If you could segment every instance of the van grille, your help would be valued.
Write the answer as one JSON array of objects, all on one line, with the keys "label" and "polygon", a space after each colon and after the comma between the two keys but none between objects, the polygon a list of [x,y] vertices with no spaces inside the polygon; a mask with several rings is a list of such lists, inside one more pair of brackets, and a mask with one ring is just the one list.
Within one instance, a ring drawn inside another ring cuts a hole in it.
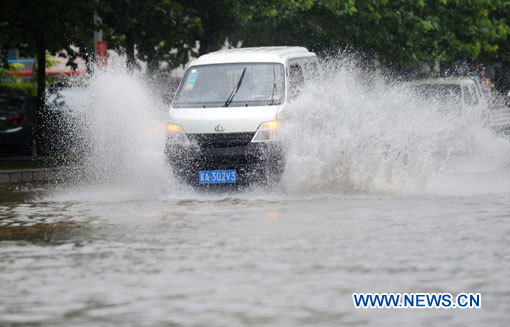
[{"label": "van grille", "polygon": [[203,148],[210,148],[229,147],[244,146],[249,144],[253,137],[255,133],[251,132],[249,133],[229,133],[221,134],[223,133],[211,134],[188,134],[189,139],[200,147]]}]

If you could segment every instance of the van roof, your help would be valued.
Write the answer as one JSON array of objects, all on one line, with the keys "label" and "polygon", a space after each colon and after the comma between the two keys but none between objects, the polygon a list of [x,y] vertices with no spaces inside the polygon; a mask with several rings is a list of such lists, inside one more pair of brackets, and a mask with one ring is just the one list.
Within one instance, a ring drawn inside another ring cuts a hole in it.
[{"label": "van roof", "polygon": [[269,62],[284,63],[289,59],[297,58],[316,57],[316,56],[313,52],[309,52],[305,47],[296,47],[280,46],[278,47],[255,47],[239,48],[216,51],[199,57],[190,64],[190,66],[201,65],[227,63],[254,62]]}]

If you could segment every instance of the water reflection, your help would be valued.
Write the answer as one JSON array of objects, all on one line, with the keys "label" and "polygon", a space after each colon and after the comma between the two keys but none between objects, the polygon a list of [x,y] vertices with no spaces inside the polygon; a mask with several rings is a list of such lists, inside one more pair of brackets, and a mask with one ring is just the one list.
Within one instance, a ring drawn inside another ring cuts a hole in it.
[{"label": "water reflection", "polygon": [[74,234],[82,232],[83,226],[79,224],[72,222],[46,223],[28,223],[23,225],[16,222],[4,224],[3,220],[0,226],[0,241],[27,241],[37,243],[43,243],[54,244],[63,243],[72,240]]},{"label": "water reflection", "polygon": [[281,218],[280,211],[281,210],[277,210],[267,209],[265,211],[265,217],[269,219],[279,219]]}]

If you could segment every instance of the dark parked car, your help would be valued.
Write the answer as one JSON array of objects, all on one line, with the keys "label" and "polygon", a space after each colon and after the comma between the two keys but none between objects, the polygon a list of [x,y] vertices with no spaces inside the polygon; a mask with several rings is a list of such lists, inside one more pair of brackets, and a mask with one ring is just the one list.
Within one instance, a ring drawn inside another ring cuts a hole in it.
[{"label": "dark parked car", "polygon": [[31,154],[34,136],[35,122],[35,116],[36,98],[22,93],[10,92],[0,92],[0,153],[18,153]]}]

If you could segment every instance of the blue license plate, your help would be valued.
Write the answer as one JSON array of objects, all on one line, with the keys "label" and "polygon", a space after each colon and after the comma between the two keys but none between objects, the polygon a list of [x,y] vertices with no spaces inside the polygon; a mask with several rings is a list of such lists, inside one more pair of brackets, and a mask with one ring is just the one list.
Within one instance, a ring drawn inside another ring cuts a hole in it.
[{"label": "blue license plate", "polygon": [[237,183],[237,170],[204,170],[199,172],[199,184],[206,184],[227,183]]}]

